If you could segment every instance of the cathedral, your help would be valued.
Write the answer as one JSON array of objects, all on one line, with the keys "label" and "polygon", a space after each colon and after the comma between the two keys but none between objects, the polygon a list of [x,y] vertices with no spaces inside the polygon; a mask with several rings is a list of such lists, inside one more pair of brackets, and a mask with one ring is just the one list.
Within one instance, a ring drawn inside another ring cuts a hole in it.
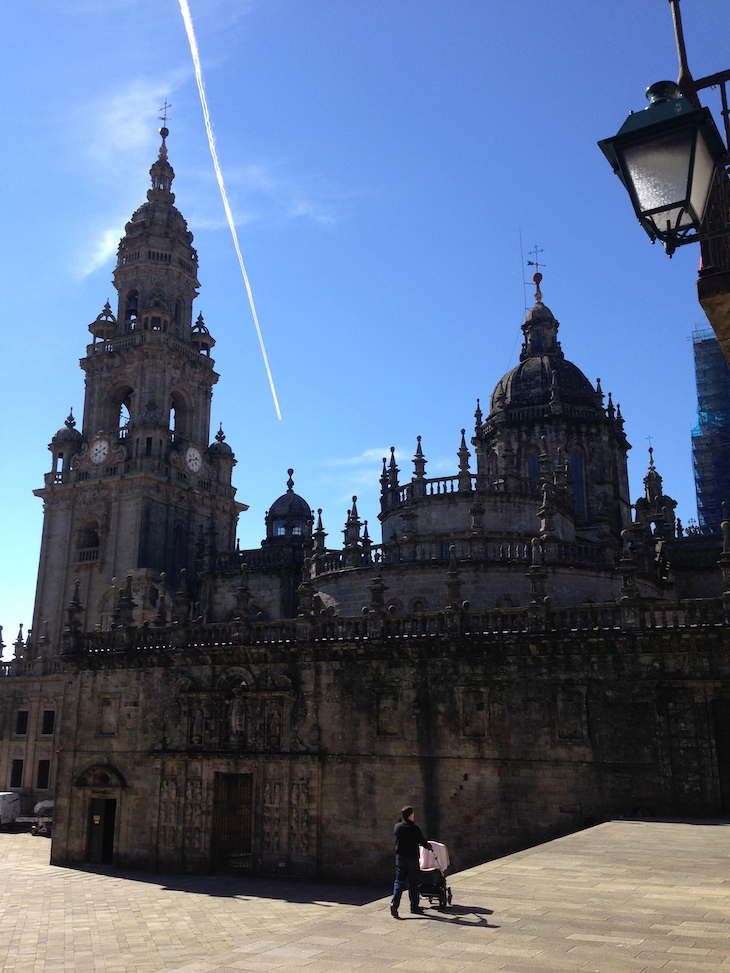
[{"label": "cathedral", "polygon": [[321,513],[294,491],[293,469],[267,513],[261,548],[241,551],[236,544],[237,517],[246,510],[231,482],[236,459],[222,429],[210,435],[215,340],[194,307],[199,259],[173,191],[165,127],[146,199],[127,222],[114,273],[116,311],[107,303],[88,329],[83,418],[69,417],[50,442],[51,467],[36,495],[44,500],[44,518],[33,626],[0,671],[0,789],[19,791],[27,814],[37,800],[55,798],[52,863],[70,866],[90,862],[153,870],[281,875],[379,882],[391,877],[390,827],[400,805],[416,805],[430,835],[453,844],[456,867],[465,867],[616,815],[720,815],[730,810],[730,520],[714,535],[684,531],[650,452],[642,495],[632,501],[627,470],[628,443],[620,409],[566,357],[536,272],[534,305],[525,316],[520,361],[476,407],[470,432],[464,426],[452,476],[429,477],[419,436],[411,459],[386,455],[380,475],[380,540],[372,539],[353,498],[340,548],[329,547]]}]

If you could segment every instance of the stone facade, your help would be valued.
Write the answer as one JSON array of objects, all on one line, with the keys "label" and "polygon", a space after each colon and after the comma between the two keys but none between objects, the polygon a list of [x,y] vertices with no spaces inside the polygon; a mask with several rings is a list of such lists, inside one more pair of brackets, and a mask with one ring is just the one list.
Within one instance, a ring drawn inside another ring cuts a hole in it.
[{"label": "stone facade", "polygon": [[114,278],[119,297],[116,316],[108,304],[90,327],[82,429],[71,415],[49,444],[53,459],[43,487],[44,525],[33,627],[0,672],[0,785],[21,791],[26,811],[56,790],[52,861],[65,865],[110,861],[125,867],[279,874],[378,881],[391,874],[390,829],[398,807],[412,802],[430,836],[447,841],[457,867],[467,866],[618,813],[719,814],[730,810],[730,680],[727,633],[730,622],[730,521],[723,522],[723,540],[685,534],[651,455],[642,497],[631,505],[626,464],[628,448],[619,407],[565,358],[536,273],[535,303],[525,319],[520,364],[497,383],[486,416],[477,401],[472,437],[462,429],[453,476],[429,478],[419,436],[410,477],[402,475],[394,452],[383,460],[379,543],[373,540],[352,499],[341,549],[328,548],[322,519],[294,489],[293,473],[266,515],[266,539],[256,551],[236,549],[235,458],[222,430],[209,442],[214,338],[191,307],[197,292],[197,253],[174,200],[165,129],[147,200],[126,226]]},{"label": "stone facade", "polygon": [[[62,658],[71,676],[65,704],[52,861],[69,866],[89,860],[93,829],[88,810],[91,799],[110,802],[117,822],[107,852],[120,866],[193,871],[219,869],[383,882],[393,869],[387,837],[395,808],[407,801],[416,805],[429,833],[448,842],[456,867],[465,867],[617,814],[719,815],[730,810],[730,767],[719,736],[730,712],[730,661],[727,650],[727,615],[721,602],[708,600],[680,606],[636,604],[571,611],[444,612],[416,617],[302,618],[288,622],[242,622],[154,631],[130,630],[76,636]],[[234,837],[226,832],[226,816],[244,824]]]}]

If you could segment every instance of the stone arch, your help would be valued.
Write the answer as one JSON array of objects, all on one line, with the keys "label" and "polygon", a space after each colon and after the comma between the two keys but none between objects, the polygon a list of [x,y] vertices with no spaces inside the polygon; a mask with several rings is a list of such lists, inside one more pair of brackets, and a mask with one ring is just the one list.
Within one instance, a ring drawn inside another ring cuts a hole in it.
[{"label": "stone arch", "polygon": [[125,330],[133,330],[138,315],[139,295],[137,289],[132,289],[126,294],[124,312]]},{"label": "stone arch", "polygon": [[221,673],[216,682],[216,690],[223,692],[230,692],[235,688],[239,688],[243,683],[248,691],[254,691],[257,687],[257,682],[256,678],[250,670],[242,666],[233,666]]},{"label": "stone arch", "polygon": [[190,398],[186,391],[178,387],[172,391],[170,398],[170,413],[169,426],[177,436],[183,437],[186,440],[191,438],[192,434],[192,423],[194,411]]},{"label": "stone arch", "polygon": [[80,787],[108,788],[123,789],[128,787],[125,777],[117,768],[112,765],[104,764],[93,764],[82,771],[75,780],[75,786]]},{"label": "stone arch", "polygon": [[121,383],[111,389],[107,398],[105,413],[105,428],[112,429],[123,429],[130,422],[134,392],[132,386],[126,383]]},{"label": "stone arch", "polygon": [[428,601],[424,598],[413,598],[409,605],[409,613],[418,613],[427,612],[429,608]]}]

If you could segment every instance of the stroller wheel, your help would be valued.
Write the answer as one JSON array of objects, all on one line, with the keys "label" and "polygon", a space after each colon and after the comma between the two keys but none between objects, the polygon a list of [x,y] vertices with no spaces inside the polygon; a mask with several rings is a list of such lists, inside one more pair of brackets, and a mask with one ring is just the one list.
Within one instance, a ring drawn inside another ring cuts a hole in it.
[{"label": "stroller wheel", "polygon": [[448,888],[447,893],[447,901],[450,906],[452,902],[452,893],[450,888]]},{"label": "stroller wheel", "polygon": [[445,890],[440,893],[439,898],[439,907],[442,909],[446,907],[447,903],[447,894]]}]

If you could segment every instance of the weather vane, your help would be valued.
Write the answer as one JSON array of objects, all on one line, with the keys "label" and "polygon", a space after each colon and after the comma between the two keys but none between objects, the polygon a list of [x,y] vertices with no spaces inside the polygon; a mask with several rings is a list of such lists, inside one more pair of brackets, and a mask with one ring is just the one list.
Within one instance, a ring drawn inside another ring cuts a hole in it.
[{"label": "weather vane", "polygon": [[532,279],[536,286],[535,295],[535,299],[538,301],[542,301],[542,295],[540,287],[540,284],[542,280],[542,275],[539,271],[540,264],[538,257],[545,250],[538,248],[537,243],[533,250],[529,251],[530,255],[534,255],[535,259],[527,261],[527,265],[536,267],[536,271],[532,278]]},{"label": "weather vane", "polygon": [[[530,260],[526,261],[528,266],[533,266],[536,268],[536,272],[539,272],[539,266],[538,255],[545,250],[538,248],[537,243],[533,250],[529,251],[530,255],[534,255],[535,259],[534,261]],[[545,266],[544,264],[541,266]]]}]

